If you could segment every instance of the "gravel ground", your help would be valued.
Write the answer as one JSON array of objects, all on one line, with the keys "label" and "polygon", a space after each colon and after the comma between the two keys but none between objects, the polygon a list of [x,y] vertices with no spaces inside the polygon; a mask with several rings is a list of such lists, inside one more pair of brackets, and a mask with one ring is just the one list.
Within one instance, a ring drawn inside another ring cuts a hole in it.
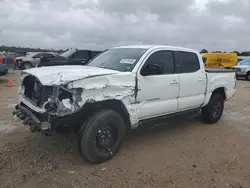
[{"label": "gravel ground", "polygon": [[[111,160],[103,164],[97,165],[90,165],[82,159],[76,147],[75,141],[73,135],[55,136],[51,136],[47,137],[40,134],[36,134],[30,133],[28,129],[19,123],[13,123],[11,113],[14,105],[17,101],[17,87],[7,87],[7,77],[0,77],[0,188],[37,188],[52,187],[56,188],[83,187],[137,187],[198,188],[224,187],[239,188],[250,188],[250,150],[249,146],[250,140],[249,134],[250,126],[250,82],[242,81],[237,81],[237,92],[234,98],[227,102],[224,114],[220,122],[213,125],[207,125],[200,122],[199,118],[190,118],[184,117],[169,121],[166,126],[156,127],[148,127],[144,129],[135,131],[128,137],[117,155]],[[16,71],[13,77],[15,85],[18,86],[19,73]]]}]

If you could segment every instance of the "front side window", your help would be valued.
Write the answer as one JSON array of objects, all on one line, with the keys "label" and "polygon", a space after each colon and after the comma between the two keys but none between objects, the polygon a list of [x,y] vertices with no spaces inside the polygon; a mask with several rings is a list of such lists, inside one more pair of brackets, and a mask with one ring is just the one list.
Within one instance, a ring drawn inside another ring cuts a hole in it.
[{"label": "front side window", "polygon": [[198,71],[200,69],[200,65],[199,60],[196,54],[191,52],[186,52],[178,51],[174,53],[175,55],[176,69],[176,73],[192,73]]},{"label": "front side window", "polygon": [[170,74],[174,74],[174,60],[173,53],[172,51],[168,51],[162,50],[163,51],[158,51],[153,53],[147,60],[143,66],[141,70],[141,75],[145,76],[152,75]]},{"label": "front side window", "polygon": [[131,72],[135,66],[138,61],[147,49],[141,48],[112,48],[101,53],[90,61],[87,65],[97,67],[110,69],[125,72]]}]

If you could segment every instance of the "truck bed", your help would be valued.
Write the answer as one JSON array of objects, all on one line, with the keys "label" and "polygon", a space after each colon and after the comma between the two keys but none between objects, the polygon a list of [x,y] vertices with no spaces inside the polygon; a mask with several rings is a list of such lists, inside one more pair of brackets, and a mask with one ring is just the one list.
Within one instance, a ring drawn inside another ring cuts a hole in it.
[{"label": "truck bed", "polygon": [[209,73],[224,73],[222,72],[226,73],[231,72],[235,72],[235,70],[231,69],[217,68],[206,68],[205,71]]}]

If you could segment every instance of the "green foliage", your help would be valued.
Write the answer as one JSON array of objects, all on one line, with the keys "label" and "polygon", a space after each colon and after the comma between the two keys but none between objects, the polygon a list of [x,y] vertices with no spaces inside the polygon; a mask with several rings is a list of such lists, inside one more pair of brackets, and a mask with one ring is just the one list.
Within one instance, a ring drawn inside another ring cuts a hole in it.
[{"label": "green foliage", "polygon": [[204,49],[203,49],[199,52],[202,53],[208,53],[208,50]]},{"label": "green foliage", "polygon": [[[233,51],[232,53],[237,53],[238,56],[250,56],[250,51],[245,51],[241,52],[237,51]],[[228,53],[225,51],[211,51],[211,53]],[[199,53],[206,53],[209,52],[205,49],[204,49]]]},{"label": "green foliage", "polygon": [[60,49],[60,50],[47,49],[33,48],[18,47],[12,46],[11,47],[5,46],[0,46],[0,53],[1,51],[10,52],[22,53],[31,52],[51,52],[51,51],[59,53],[63,52],[65,50]]}]

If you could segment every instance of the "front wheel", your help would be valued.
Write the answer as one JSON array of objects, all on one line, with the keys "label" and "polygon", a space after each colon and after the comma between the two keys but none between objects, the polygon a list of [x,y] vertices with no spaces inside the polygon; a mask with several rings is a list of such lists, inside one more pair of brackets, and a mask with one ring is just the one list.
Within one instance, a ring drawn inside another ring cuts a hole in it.
[{"label": "front wheel", "polygon": [[219,121],[223,113],[224,107],[224,97],[220,94],[213,94],[209,102],[206,106],[202,108],[202,120],[207,123],[211,124],[215,123]]},{"label": "front wheel", "polygon": [[32,68],[32,67],[31,63],[27,62],[23,62],[22,66],[22,70],[26,70]]},{"label": "front wheel", "polygon": [[250,72],[248,72],[246,76],[246,80],[250,81]]},{"label": "front wheel", "polygon": [[79,144],[79,148],[82,154],[86,160],[92,163],[101,163],[110,159],[114,155],[116,154],[125,137],[126,128],[124,121],[119,113],[112,110],[102,110],[89,119],[87,123],[85,124],[83,129],[80,134],[80,139],[78,143]]}]

